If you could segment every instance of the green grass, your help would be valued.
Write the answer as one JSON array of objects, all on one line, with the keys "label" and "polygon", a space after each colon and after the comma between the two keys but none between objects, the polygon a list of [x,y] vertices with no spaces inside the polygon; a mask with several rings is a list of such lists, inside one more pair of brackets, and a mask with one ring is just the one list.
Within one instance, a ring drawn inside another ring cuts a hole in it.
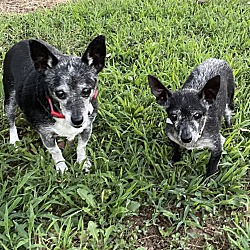
[{"label": "green grass", "polygon": [[[22,140],[17,150],[9,145],[8,126],[3,114],[3,96],[1,87],[0,162],[0,249],[104,249],[145,249],[250,249],[249,185],[250,145],[249,141],[250,117],[250,38],[250,5],[244,0],[233,0],[225,1],[213,0],[203,5],[197,4],[195,0],[139,1],[132,0],[124,1],[89,1],[85,0],[57,7],[51,10],[22,15],[4,16],[0,17],[0,57],[1,63],[6,52],[13,44],[22,39],[38,37],[45,40],[67,53],[81,55],[89,42],[98,34],[105,34],[107,41],[107,51],[110,55],[107,60],[106,67],[99,75],[99,111],[88,147],[88,154],[93,164],[90,174],[84,175],[75,161],[75,150],[65,148],[64,155],[70,167],[68,172],[63,176],[56,173],[51,157],[42,145],[38,135],[27,125],[22,114],[18,114],[17,123]],[[237,87],[235,98],[236,107],[232,132],[222,128],[222,133],[226,139],[217,177],[206,185],[200,185],[199,181],[203,173],[209,156],[207,150],[195,150],[191,154],[184,152],[182,160],[174,167],[170,164],[171,154],[171,147],[164,133],[165,114],[156,104],[147,84],[147,74],[154,74],[173,90],[179,88],[194,67],[209,57],[215,57],[227,60],[233,68]]]}]

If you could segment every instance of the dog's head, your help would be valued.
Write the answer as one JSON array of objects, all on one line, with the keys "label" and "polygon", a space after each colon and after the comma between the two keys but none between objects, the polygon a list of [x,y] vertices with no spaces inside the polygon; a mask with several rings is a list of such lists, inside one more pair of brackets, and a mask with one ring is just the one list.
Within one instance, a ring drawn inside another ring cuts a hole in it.
[{"label": "dog's head", "polygon": [[106,49],[104,36],[100,35],[95,38],[88,46],[82,57],[68,56],[53,52],[51,48],[47,47],[45,43],[42,43],[37,40],[30,40],[29,43],[31,59],[32,59],[36,70],[43,75],[48,89],[48,94],[53,101],[58,107],[67,122],[75,127],[81,127],[88,119],[88,115],[93,112],[92,99],[95,97],[97,85],[97,75],[103,68],[105,63]]},{"label": "dog's head", "polygon": [[175,140],[184,145],[195,143],[201,136],[206,123],[208,111],[211,105],[213,105],[220,87],[220,76],[218,75],[207,81],[204,87],[200,91],[193,89],[184,89],[174,92],[172,92],[168,89],[156,78],[152,76],[148,76],[149,85],[153,94],[156,98],[158,104],[162,106],[166,111],[168,115],[167,123],[171,128],[175,137]]}]

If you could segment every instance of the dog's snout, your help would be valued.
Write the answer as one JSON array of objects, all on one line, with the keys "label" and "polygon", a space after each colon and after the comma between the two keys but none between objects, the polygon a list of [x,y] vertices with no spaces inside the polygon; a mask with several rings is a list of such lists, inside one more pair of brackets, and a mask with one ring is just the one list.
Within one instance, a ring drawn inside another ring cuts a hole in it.
[{"label": "dog's snout", "polygon": [[72,115],[71,117],[71,121],[73,125],[77,127],[77,126],[81,126],[83,122],[83,116],[81,115],[76,116]]},{"label": "dog's snout", "polygon": [[183,128],[183,129],[181,133],[181,138],[182,142],[187,143],[188,143],[192,141],[192,135],[189,129],[187,128]]}]

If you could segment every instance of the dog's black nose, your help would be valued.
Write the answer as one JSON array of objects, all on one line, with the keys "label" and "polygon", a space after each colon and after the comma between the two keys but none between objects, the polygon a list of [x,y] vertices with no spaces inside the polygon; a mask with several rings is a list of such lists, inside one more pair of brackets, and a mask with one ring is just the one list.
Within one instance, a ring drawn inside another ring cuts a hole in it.
[{"label": "dog's black nose", "polygon": [[190,129],[185,128],[182,130],[181,137],[182,142],[187,143],[191,142],[192,140],[192,136],[189,130]]},{"label": "dog's black nose", "polygon": [[80,126],[83,122],[83,116],[79,115],[81,116],[71,116],[71,120],[73,125],[76,126]]}]

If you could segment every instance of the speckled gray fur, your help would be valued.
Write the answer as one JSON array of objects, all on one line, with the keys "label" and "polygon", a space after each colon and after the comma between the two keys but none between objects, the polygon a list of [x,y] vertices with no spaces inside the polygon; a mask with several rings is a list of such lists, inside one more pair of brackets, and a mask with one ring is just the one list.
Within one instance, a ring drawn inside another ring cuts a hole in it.
[{"label": "speckled gray fur", "polygon": [[174,149],[173,160],[177,162],[180,158],[180,146],[187,149],[202,148],[208,148],[211,152],[211,156],[207,168],[207,172],[205,177],[212,175],[216,172],[218,164],[222,151],[224,139],[220,132],[221,120],[224,115],[226,127],[231,127],[231,116],[234,109],[234,102],[233,100],[235,84],[232,70],[227,61],[211,58],[202,63],[194,69],[188,77],[181,89],[173,92],[168,89],[155,77],[149,75],[149,84],[152,92],[155,96],[158,103],[166,110],[168,117],[166,124],[166,133],[172,142]]}]

